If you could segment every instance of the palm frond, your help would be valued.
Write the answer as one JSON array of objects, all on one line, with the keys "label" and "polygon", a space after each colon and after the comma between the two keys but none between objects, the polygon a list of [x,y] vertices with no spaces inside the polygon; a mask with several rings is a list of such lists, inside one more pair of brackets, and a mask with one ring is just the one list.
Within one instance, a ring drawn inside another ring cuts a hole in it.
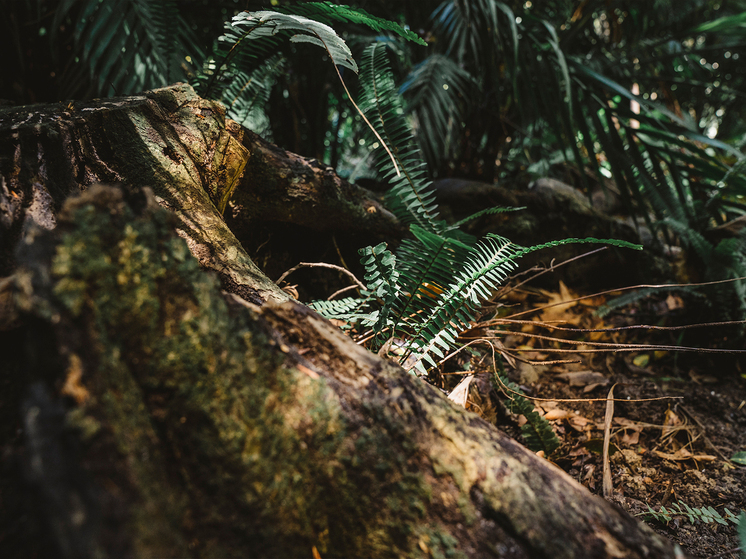
[{"label": "palm frond", "polygon": [[432,17],[435,23],[435,32],[446,40],[446,54],[461,62],[468,59],[476,62],[476,66],[487,70],[494,66],[491,59],[497,51],[501,40],[499,14],[498,2],[490,0],[455,0],[451,2],[445,2],[434,12]]},{"label": "palm frond", "polygon": [[218,39],[213,55],[207,62],[202,74],[196,82],[201,95],[220,99],[235,72],[249,74],[259,66],[269,55],[277,52],[280,37],[284,37],[295,43],[305,42],[319,46],[325,50],[335,65],[340,65],[357,72],[358,68],[346,43],[332,28],[325,24],[302,16],[271,11],[259,11],[255,12],[241,12],[225,24],[224,34]]},{"label": "palm frond", "polygon": [[377,32],[386,31],[392,32],[408,41],[414,42],[423,46],[427,46],[426,42],[413,32],[392,21],[377,17],[370,14],[362,8],[333,4],[328,1],[323,2],[307,2],[298,5],[282,7],[278,10],[286,13],[299,15],[330,25],[337,22],[342,22],[363,25]]},{"label": "palm frond", "polygon": [[414,68],[400,88],[400,92],[408,99],[408,110],[416,116],[415,130],[418,142],[422,149],[426,159],[432,168],[440,161],[451,156],[458,142],[458,136],[464,116],[464,107],[468,102],[471,95],[470,91],[476,87],[475,79],[454,61],[443,55],[435,54],[428,57]]},{"label": "palm frond", "polygon": [[[75,43],[79,51],[80,63],[86,65],[90,76],[95,80],[97,93],[129,94],[161,86],[187,78],[188,65],[184,56],[188,54],[196,61],[201,59],[202,53],[180,13],[177,1],[171,0],[83,0],[80,4],[74,32]],[[68,0],[61,3],[55,15],[55,21],[60,22],[77,3]],[[68,84],[67,88],[71,91],[75,84]]]}]

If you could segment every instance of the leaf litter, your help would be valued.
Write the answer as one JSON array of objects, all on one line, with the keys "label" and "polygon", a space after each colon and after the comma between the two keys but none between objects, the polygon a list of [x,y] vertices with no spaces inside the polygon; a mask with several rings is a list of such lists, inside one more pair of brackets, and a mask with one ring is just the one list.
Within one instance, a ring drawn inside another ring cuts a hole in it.
[{"label": "leaf litter", "polygon": [[[556,291],[524,290],[509,293],[495,317],[475,325],[474,330],[489,338],[501,354],[508,377],[530,397],[534,397],[535,410],[551,423],[563,446],[548,458],[593,492],[601,495],[605,474],[608,498],[642,519],[694,556],[738,557],[738,552],[724,553],[740,545],[735,524],[691,522],[686,516],[672,515],[670,522],[659,522],[647,512],[678,501],[695,508],[710,507],[721,512],[746,510],[746,431],[746,383],[740,356],[686,354],[657,349],[624,353],[609,352],[566,354],[553,353],[570,341],[577,350],[593,350],[597,342],[625,344],[679,345],[679,332],[634,329],[613,331],[614,327],[641,324],[640,316],[654,316],[658,326],[666,324],[671,315],[680,315],[686,304],[680,297],[669,294],[657,300],[637,302],[623,312],[612,312],[601,318],[594,312],[607,301],[607,296],[582,298],[560,282]],[[508,414],[489,380],[492,368],[490,355],[476,351],[443,365],[429,380],[446,391],[453,401],[478,414],[518,440],[525,418]],[[610,385],[615,384],[613,399],[605,399]]]}]

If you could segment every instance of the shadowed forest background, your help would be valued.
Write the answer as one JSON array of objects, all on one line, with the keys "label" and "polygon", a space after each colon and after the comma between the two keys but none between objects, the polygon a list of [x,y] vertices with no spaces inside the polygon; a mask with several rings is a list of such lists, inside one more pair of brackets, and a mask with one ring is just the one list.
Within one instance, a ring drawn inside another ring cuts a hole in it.
[{"label": "shadowed forest background", "polygon": [[[349,3],[362,12],[344,13],[330,3],[224,0],[0,0],[0,164],[3,180],[0,196],[0,339],[7,397],[2,404],[5,485],[0,483],[0,544],[14,556],[76,555],[55,519],[42,514],[48,481],[21,474],[32,453],[27,411],[37,405],[60,417],[87,400],[69,386],[71,364],[56,381],[40,376],[60,393],[60,405],[21,371],[58,367],[27,357],[58,342],[28,343],[38,333],[61,329],[33,303],[23,303],[23,270],[43,268],[17,215],[35,208],[30,184],[47,171],[27,171],[31,142],[22,140],[36,111],[43,125],[110,105],[113,112],[149,98],[172,124],[182,107],[202,107],[187,127],[218,121],[250,154],[238,168],[222,160],[208,205],[269,282],[243,285],[216,252],[210,264],[194,247],[198,228],[174,225],[202,266],[218,277],[231,312],[249,312],[285,337],[278,345],[314,381],[324,367],[346,369],[308,341],[311,335],[282,312],[256,310],[267,300],[308,303],[358,344],[387,359],[563,470],[579,484],[639,518],[693,556],[739,557],[738,517],[746,506],[746,343],[746,1],[728,0],[366,1]],[[189,488],[178,530],[195,538],[170,544],[162,527],[132,543],[113,527],[100,541],[105,556],[127,556],[137,549],[165,553],[184,548],[197,557],[228,550],[242,557],[241,536],[220,547],[221,529],[193,528],[211,489],[174,465],[189,447],[163,426],[168,476]],[[472,541],[479,538],[455,520],[456,532],[384,527],[402,556],[525,556]],[[110,199],[116,228],[154,212],[155,201],[182,217],[178,204],[149,183],[156,197],[88,191],[88,178],[80,180],[85,202],[101,210]],[[281,513],[269,517],[298,537],[310,557],[333,557],[354,539]],[[111,154],[80,148],[71,167],[93,169],[70,174],[129,185],[129,166],[118,166],[115,146]],[[251,41],[237,14],[266,10],[282,13],[277,33]],[[418,471],[413,460],[379,468],[381,496],[411,482],[386,471]],[[61,235],[82,219],[46,184]],[[170,379],[147,402],[156,426],[166,412]],[[300,548],[271,548],[269,531],[257,537],[257,557]],[[106,136],[115,125],[93,119],[82,124],[86,134]],[[311,41],[289,39],[315,22],[326,25]],[[243,505],[214,512],[214,526],[229,516]],[[91,557],[100,551],[87,534],[80,539]],[[201,286],[203,280],[173,264],[182,278]],[[229,122],[201,100],[221,102]],[[315,395],[299,406],[315,418]],[[216,476],[241,476],[227,464]],[[38,163],[57,156],[39,147]],[[270,381],[265,395],[286,393]],[[70,432],[81,433],[92,424],[79,421]],[[396,420],[376,416],[393,433]],[[317,476],[292,463],[298,476]],[[159,496],[170,507],[181,497]],[[151,350],[132,350],[144,362]],[[492,250],[504,260],[488,264]],[[162,155],[181,162],[166,146]]]}]

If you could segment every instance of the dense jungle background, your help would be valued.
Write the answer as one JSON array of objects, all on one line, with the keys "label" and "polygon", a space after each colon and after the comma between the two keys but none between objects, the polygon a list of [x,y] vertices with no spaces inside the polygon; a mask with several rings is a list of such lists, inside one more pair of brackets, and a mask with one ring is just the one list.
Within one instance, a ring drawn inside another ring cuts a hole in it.
[{"label": "dense jungle background", "polygon": [[[258,269],[279,286],[282,295],[310,305],[359,344],[388,359],[563,470],[584,487],[614,503],[696,557],[744,557],[746,485],[746,0],[505,0],[349,1],[364,12],[343,15],[332,3],[239,0],[0,0],[0,221],[0,392],[0,550],[2,557],[78,556],[53,519],[43,520],[39,479],[23,472],[33,455],[26,415],[32,403],[49,397],[23,375],[31,360],[28,339],[44,329],[18,300],[20,270],[31,265],[27,225],[14,225],[14,214],[38,202],[14,192],[12,181],[24,176],[19,138],[23,112],[54,115],[136,98],[144,92],[184,82],[203,99],[223,103],[226,115],[248,132],[230,132],[271,163],[242,167],[236,176],[256,175],[249,185],[209,194],[213,205]],[[433,531],[413,536],[403,528],[397,543],[411,537],[424,557],[489,555],[478,543],[468,551]],[[250,43],[237,14],[269,10],[286,15],[273,34]],[[183,544],[193,557],[211,556],[224,534],[195,531],[194,541]],[[121,542],[85,551],[91,556],[131,556],[132,549],[176,550]],[[287,40],[312,26],[300,16],[330,26],[338,35],[330,48],[326,27],[305,41]],[[57,381],[65,406],[83,402],[67,365],[66,382]],[[308,557],[337,557],[328,529],[308,551]],[[73,223],[62,196],[50,190],[52,208],[66,232]],[[469,272],[490,279],[468,296],[449,286],[465,284]],[[181,89],[170,105],[153,93],[160,105],[179,108],[195,101]],[[306,179],[320,181],[314,198],[293,189]],[[426,276],[421,259],[443,249],[453,260],[432,259]],[[509,254],[486,272],[491,249]],[[221,274],[222,288],[256,305],[263,300],[231,290]],[[344,203],[331,203],[331,180],[344,194]],[[81,151],[78,155],[107,163],[105,154]],[[459,309],[441,319],[439,312],[458,299]],[[272,556],[270,544],[254,549],[256,556]],[[305,356],[299,332],[287,334]],[[120,169],[91,177],[127,177]],[[438,316],[425,326],[410,317]],[[188,476],[173,466],[168,476]],[[80,420],[76,432],[93,427]],[[39,149],[38,162],[52,154]]]}]

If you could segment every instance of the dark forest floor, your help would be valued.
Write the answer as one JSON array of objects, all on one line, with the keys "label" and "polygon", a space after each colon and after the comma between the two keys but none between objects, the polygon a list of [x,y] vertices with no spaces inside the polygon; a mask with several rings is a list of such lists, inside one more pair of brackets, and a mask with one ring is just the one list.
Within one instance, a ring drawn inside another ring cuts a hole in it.
[{"label": "dark forest floor", "polygon": [[[504,357],[509,378],[533,398],[538,412],[548,418],[563,445],[549,459],[595,494],[602,494],[604,424],[608,391],[613,385],[615,402],[610,433],[610,468],[614,501],[631,514],[641,518],[693,556],[739,558],[737,525],[729,519],[726,510],[737,515],[746,508],[746,467],[730,460],[736,453],[746,450],[746,377],[743,356],[649,350],[623,352],[557,353],[556,348],[594,349],[588,343],[655,344],[712,347],[727,344],[725,327],[710,327],[683,331],[636,329],[608,332],[572,332],[539,326],[538,321],[566,328],[594,329],[643,324],[687,323],[687,304],[677,296],[667,294],[638,302],[599,319],[595,311],[613,295],[573,301],[578,296],[561,285],[556,292],[537,290],[514,291],[500,301],[507,306],[498,314],[532,322],[485,326],[472,335],[496,335],[505,348]],[[470,370],[475,373],[465,406],[520,440],[519,419],[506,413],[499,401],[506,397],[493,389],[490,350],[471,358]],[[430,378],[448,393],[464,378],[465,358],[458,356]],[[668,519],[650,512],[678,505],[695,509],[712,508],[722,517],[723,523],[693,520],[676,513]],[[539,335],[580,342],[576,345],[534,337]],[[557,359],[577,362],[540,365]]]}]

